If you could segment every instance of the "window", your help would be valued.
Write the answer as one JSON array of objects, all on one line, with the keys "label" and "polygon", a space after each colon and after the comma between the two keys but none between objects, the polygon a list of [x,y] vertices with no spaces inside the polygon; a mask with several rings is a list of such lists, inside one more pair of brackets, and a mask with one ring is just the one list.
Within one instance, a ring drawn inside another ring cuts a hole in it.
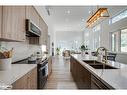
[{"label": "window", "polygon": [[116,39],[115,41],[116,37],[115,34],[112,34],[112,51],[116,51],[115,48],[116,50],[115,42],[116,44]]},{"label": "window", "polygon": [[93,26],[93,31],[96,32],[96,31],[100,31],[101,27],[100,28],[100,24],[96,25],[94,28]]},{"label": "window", "polygon": [[112,51],[119,52],[127,52],[127,29],[123,29],[112,33],[111,38],[112,36]]},{"label": "window", "polygon": [[115,31],[117,32],[113,32],[112,35],[112,51],[118,52],[119,50],[119,48],[120,44],[119,46],[120,38],[120,31]]},{"label": "window", "polygon": [[94,44],[93,49],[96,50],[100,45],[100,36],[101,28],[100,23],[98,26],[97,24],[94,28],[93,26],[93,33],[94,37],[93,42]]},{"label": "window", "polygon": [[116,22],[121,20],[122,19],[127,17],[127,9],[123,11],[117,15],[113,17],[109,20],[109,24],[112,24]]},{"label": "window", "polygon": [[85,46],[86,44],[89,48],[89,31],[85,31],[84,35],[84,39],[85,41],[84,40]]},{"label": "window", "polygon": [[121,29],[121,52],[127,52],[127,29],[123,29],[122,31]]}]

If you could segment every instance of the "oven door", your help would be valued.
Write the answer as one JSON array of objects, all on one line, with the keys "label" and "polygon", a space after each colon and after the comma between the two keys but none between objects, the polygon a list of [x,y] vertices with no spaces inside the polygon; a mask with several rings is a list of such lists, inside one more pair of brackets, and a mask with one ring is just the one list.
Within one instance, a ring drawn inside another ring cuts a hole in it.
[{"label": "oven door", "polygon": [[38,75],[38,89],[43,89],[47,80],[47,64],[45,64],[45,65],[39,68]]}]

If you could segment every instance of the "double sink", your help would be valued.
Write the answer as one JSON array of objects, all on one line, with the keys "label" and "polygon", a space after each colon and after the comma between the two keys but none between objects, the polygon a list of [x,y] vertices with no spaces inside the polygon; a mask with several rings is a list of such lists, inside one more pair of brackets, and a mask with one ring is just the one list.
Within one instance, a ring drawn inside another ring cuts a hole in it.
[{"label": "double sink", "polygon": [[87,61],[83,60],[83,61],[95,69],[119,69],[112,66],[110,66],[105,63],[103,63],[95,61]]}]

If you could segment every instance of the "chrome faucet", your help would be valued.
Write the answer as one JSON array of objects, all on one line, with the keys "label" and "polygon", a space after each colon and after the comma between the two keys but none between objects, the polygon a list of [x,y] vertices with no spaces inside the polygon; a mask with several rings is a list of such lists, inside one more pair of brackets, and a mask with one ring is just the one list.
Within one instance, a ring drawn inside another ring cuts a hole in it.
[{"label": "chrome faucet", "polygon": [[107,63],[107,49],[104,47],[99,47],[97,50],[97,56],[99,54],[99,50],[104,51],[105,51],[105,54],[102,59],[102,62]]}]

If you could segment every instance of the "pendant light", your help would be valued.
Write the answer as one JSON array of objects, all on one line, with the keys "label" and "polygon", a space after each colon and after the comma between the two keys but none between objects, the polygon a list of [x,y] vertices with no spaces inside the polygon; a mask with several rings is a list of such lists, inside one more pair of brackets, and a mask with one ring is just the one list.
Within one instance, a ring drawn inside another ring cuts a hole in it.
[{"label": "pendant light", "polygon": [[106,18],[110,17],[109,16],[109,13],[107,8],[97,8],[97,11],[93,14],[92,15],[87,21],[87,26],[85,27],[89,28],[94,26],[98,23],[105,19]]}]

